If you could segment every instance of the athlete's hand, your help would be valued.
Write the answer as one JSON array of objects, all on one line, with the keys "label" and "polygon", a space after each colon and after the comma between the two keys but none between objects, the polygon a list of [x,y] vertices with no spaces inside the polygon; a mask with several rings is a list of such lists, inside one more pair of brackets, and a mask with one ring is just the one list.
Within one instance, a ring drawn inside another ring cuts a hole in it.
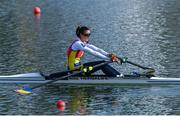
[{"label": "athlete's hand", "polygon": [[112,53],[108,55],[110,57],[112,62],[119,62],[119,60],[116,54],[114,53]]}]

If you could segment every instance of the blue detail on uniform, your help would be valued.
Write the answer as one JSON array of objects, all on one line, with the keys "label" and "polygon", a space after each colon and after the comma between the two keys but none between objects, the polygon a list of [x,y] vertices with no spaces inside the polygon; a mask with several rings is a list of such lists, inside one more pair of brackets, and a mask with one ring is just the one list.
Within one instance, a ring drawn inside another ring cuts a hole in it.
[{"label": "blue detail on uniform", "polygon": [[85,44],[81,43],[82,46],[85,47]]},{"label": "blue detail on uniform", "polygon": [[74,66],[76,67],[81,65],[80,61],[79,63],[75,63]]}]

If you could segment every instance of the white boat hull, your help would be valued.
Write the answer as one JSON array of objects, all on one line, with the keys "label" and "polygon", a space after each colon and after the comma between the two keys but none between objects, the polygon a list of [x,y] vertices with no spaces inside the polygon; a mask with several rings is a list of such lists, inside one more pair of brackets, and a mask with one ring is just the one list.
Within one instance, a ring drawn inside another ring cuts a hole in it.
[{"label": "white boat hull", "polygon": [[[115,77],[114,78],[110,77],[112,78],[100,79],[79,79],[61,80],[57,81],[54,83],[65,84],[80,84],[78,85],[85,84],[118,84],[122,85],[127,84],[138,84],[136,85],[143,84],[149,84],[170,85],[178,85],[176,84],[180,85],[180,78],[164,78],[160,77],[142,78],[135,78],[137,77],[132,78],[128,78],[124,77],[125,78]],[[5,76],[0,76],[0,83],[17,83],[15,84],[24,83],[22,84],[29,83],[27,84],[36,83],[45,83],[51,80],[45,80],[45,78],[39,73],[28,73],[26,74],[21,74]]]}]

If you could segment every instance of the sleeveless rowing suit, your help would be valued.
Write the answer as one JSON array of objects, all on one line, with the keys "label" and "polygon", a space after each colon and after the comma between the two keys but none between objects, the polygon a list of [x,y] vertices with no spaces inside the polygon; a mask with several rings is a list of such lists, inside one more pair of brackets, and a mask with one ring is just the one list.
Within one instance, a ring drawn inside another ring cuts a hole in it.
[{"label": "sleeveless rowing suit", "polygon": [[[98,61],[94,62],[86,63],[82,65],[81,61],[80,61],[84,54],[84,52],[87,52],[95,56],[104,60],[110,60],[109,56],[108,58],[108,53],[105,51],[91,44],[84,42],[81,41],[80,38],[76,37],[75,39],[69,47],[67,51],[68,59],[68,69],[71,70],[80,70],[84,67],[82,66],[86,66],[87,63],[87,66],[93,66],[103,62],[105,61]],[[108,65],[105,66],[101,69],[104,70],[103,72],[110,75],[111,74],[113,74],[110,72],[112,67],[111,67]],[[113,73],[115,72],[117,73],[118,72],[114,69],[112,69]],[[99,70],[98,68],[97,70]]]}]

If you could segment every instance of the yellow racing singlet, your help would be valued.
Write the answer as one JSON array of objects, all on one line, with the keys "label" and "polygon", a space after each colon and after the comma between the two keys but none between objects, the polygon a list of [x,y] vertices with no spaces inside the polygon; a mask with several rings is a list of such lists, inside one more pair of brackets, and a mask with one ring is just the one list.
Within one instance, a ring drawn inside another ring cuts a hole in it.
[{"label": "yellow racing singlet", "polygon": [[82,69],[82,65],[80,61],[81,57],[84,55],[84,51],[80,50],[74,50],[72,49],[72,45],[77,41],[79,40],[75,40],[70,46],[67,51],[68,59],[68,69],[71,70],[77,70],[75,69],[79,70],[77,69],[81,70]]}]

